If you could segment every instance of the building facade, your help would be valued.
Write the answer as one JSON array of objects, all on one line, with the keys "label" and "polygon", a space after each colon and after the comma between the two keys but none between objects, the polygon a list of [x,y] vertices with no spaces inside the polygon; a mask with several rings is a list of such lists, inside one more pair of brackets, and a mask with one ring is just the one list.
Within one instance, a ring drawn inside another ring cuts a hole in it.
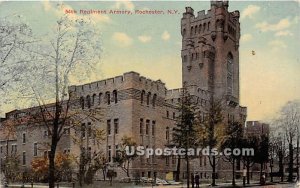
[{"label": "building facade", "polygon": [[[99,143],[89,135],[88,131],[84,133],[85,149],[90,151],[101,150],[106,154],[108,164],[117,171],[117,178],[126,176],[123,171],[115,167],[113,159],[124,136],[132,137],[138,145],[153,148],[165,148],[172,140],[172,132],[179,113],[176,107],[181,98],[182,88],[169,90],[163,82],[146,78],[135,72],[127,72],[120,76],[83,85],[69,86],[70,101],[79,101],[72,108],[82,113],[94,109],[102,109],[101,116],[102,121],[94,123],[87,118],[80,123],[86,126],[95,126],[106,131],[105,140]],[[224,122],[233,121],[246,122],[247,109],[239,105],[239,42],[240,34],[239,11],[228,12],[228,1],[211,1],[211,8],[207,12],[199,11],[196,16],[192,7],[187,7],[181,20],[182,48],[181,52],[182,62],[182,76],[183,84],[191,96],[197,99],[197,104],[203,119],[207,113],[211,100],[217,100],[222,103]],[[38,156],[45,156],[49,148],[42,149],[42,145],[47,146],[50,140],[45,125],[33,126],[29,129],[27,125],[20,123],[16,130],[16,142],[18,149],[18,155],[22,157],[22,167],[29,168],[32,160]],[[131,176],[165,177],[170,174],[175,174],[177,163],[176,157],[162,157],[156,156],[148,158],[142,156],[135,159],[130,168]],[[80,148],[72,140],[72,135],[77,135],[76,131],[66,128],[66,133],[60,142],[58,150],[64,153],[80,153]],[[207,157],[199,156],[200,157],[191,161],[192,171],[201,173],[201,178],[211,178],[211,170]],[[22,118],[22,116],[30,116],[32,112],[39,109],[38,107],[28,109],[18,110],[7,113],[3,123],[12,118]],[[218,173],[219,177],[228,175],[226,168],[222,165],[218,165]],[[185,173],[185,168],[182,168],[182,177]]]}]

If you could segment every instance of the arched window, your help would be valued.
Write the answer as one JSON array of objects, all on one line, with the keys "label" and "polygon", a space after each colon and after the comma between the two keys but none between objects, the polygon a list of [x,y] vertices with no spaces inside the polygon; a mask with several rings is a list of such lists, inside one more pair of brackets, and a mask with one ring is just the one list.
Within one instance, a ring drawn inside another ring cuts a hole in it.
[{"label": "arched window", "polygon": [[84,109],[84,97],[80,97],[80,104],[82,109]]},{"label": "arched window", "polygon": [[141,104],[143,104],[144,100],[145,93],[144,89],[141,93]]},{"label": "arched window", "polygon": [[143,135],[144,131],[143,132],[144,126],[144,122],[142,118],[140,120],[140,135]]},{"label": "arched window", "polygon": [[203,32],[205,32],[206,28],[206,23],[204,23],[203,26]]},{"label": "arched window", "polygon": [[118,90],[114,90],[113,93],[113,99],[116,104],[118,102],[117,91]]},{"label": "arched window", "polygon": [[90,108],[91,106],[91,98],[89,94],[86,98],[87,102],[87,108]]},{"label": "arched window", "polygon": [[199,29],[199,33],[203,32],[202,31],[202,25],[200,23]]},{"label": "arched window", "polygon": [[157,94],[154,94],[153,97],[152,104],[154,108],[156,104]]},{"label": "arched window", "polygon": [[102,93],[99,93],[98,104],[100,105],[102,101]]},{"label": "arched window", "polygon": [[195,32],[193,33],[197,34],[198,28],[198,26],[195,26]]},{"label": "arched window", "polygon": [[192,36],[194,31],[193,27],[191,27],[191,30],[190,35]]},{"label": "arched window", "polygon": [[148,92],[147,97],[147,105],[149,105],[150,104],[150,100],[151,94],[152,93]]},{"label": "arched window", "polygon": [[210,28],[210,22],[208,22],[207,29],[209,32]]},{"label": "arched window", "polygon": [[96,98],[96,94],[93,94],[92,101],[92,106],[96,105],[95,104]]},{"label": "arched window", "polygon": [[109,106],[110,104],[110,99],[111,101],[110,96],[110,92],[106,92],[106,101]]},{"label": "arched window", "polygon": [[233,73],[234,75],[233,66],[234,66],[233,63],[234,63],[233,60],[233,56],[230,52],[227,57],[227,92],[228,94],[232,94],[233,88],[233,75],[234,77]]}]

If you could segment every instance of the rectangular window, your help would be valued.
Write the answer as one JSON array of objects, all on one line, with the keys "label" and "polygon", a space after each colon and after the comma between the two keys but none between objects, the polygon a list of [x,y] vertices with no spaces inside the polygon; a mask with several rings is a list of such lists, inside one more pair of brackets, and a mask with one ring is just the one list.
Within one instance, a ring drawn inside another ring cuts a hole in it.
[{"label": "rectangular window", "polygon": [[155,136],[155,131],[156,121],[152,121],[152,136]]},{"label": "rectangular window", "polygon": [[166,111],[167,115],[167,118],[169,118],[169,111]]},{"label": "rectangular window", "polygon": [[26,142],[26,133],[23,133],[22,136],[22,143],[25,144]]},{"label": "rectangular window", "polygon": [[111,120],[107,120],[107,135],[111,135]]},{"label": "rectangular window", "polygon": [[38,144],[36,143],[34,143],[34,150],[33,155],[36,156],[38,155]]},{"label": "rectangular window", "polygon": [[22,160],[22,165],[26,165],[26,153],[27,152],[23,151]]},{"label": "rectangular window", "polygon": [[91,122],[88,122],[88,126],[87,135],[90,139],[92,136],[92,131]]},{"label": "rectangular window", "polygon": [[114,134],[118,134],[119,124],[119,119],[114,119]]},{"label": "rectangular window", "polygon": [[143,135],[143,125],[144,123],[142,117],[140,120],[140,134]]},{"label": "rectangular window", "polygon": [[146,120],[146,135],[150,134],[149,133],[150,120]]},{"label": "rectangular window", "polygon": [[173,112],[173,119],[177,118],[176,117],[175,112]]},{"label": "rectangular window", "polygon": [[0,149],[0,153],[3,153],[3,147],[1,145]]},{"label": "rectangular window", "polygon": [[86,127],[85,123],[82,123],[81,128],[81,138],[85,138],[86,134]]},{"label": "rectangular window", "polygon": [[169,157],[167,155],[166,160],[166,166],[169,166]]},{"label": "rectangular window", "polygon": [[112,158],[111,151],[111,146],[108,146],[108,161],[111,162],[111,156]]}]

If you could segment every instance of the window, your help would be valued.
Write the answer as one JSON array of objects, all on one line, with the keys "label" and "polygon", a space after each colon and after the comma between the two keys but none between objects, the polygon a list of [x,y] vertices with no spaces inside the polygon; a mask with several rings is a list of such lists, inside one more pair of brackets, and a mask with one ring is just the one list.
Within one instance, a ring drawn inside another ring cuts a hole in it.
[{"label": "window", "polygon": [[187,62],[187,55],[184,55],[183,58],[183,62]]},{"label": "window", "polygon": [[112,155],[111,154],[111,146],[108,146],[108,161],[111,162]]},{"label": "window", "polygon": [[93,94],[92,99],[92,106],[96,105],[95,104],[96,98],[96,94]]},{"label": "window", "polygon": [[170,133],[169,127],[167,127],[166,130],[166,140],[169,141],[169,137]]},{"label": "window", "polygon": [[17,153],[17,146],[18,145],[14,144],[13,143],[11,153]]},{"label": "window", "polygon": [[146,135],[150,134],[149,133],[150,120],[146,120]]},{"label": "window", "polygon": [[143,125],[144,123],[142,117],[140,120],[140,133],[142,136],[143,132]]},{"label": "window", "polygon": [[114,103],[117,103],[118,102],[117,91],[115,90],[114,89],[113,94]]},{"label": "window", "polygon": [[0,153],[3,153],[3,146],[0,146]]},{"label": "window", "polygon": [[87,135],[90,139],[92,136],[92,129],[91,124],[89,121],[88,124]]},{"label": "window", "polygon": [[22,143],[25,144],[26,142],[26,133],[23,133],[22,136]]},{"label": "window", "polygon": [[173,119],[177,118],[176,117],[175,112],[173,112]]},{"label": "window", "polygon": [[194,31],[193,27],[191,27],[190,35],[192,36],[193,35],[193,31]]},{"label": "window", "polygon": [[156,102],[157,94],[154,94],[153,97],[152,104],[154,108],[156,104]]},{"label": "window", "polygon": [[156,121],[152,121],[152,136],[155,136],[155,131]]},{"label": "window", "polygon": [[111,120],[107,120],[107,135],[111,135]]},{"label": "window", "polygon": [[89,94],[86,98],[87,102],[87,108],[90,108],[91,106],[91,98]]},{"label": "window", "polygon": [[175,165],[176,163],[176,158],[173,154],[172,159],[172,165]]},{"label": "window", "polygon": [[48,137],[48,131],[46,129],[44,132],[44,137]]},{"label": "window", "polygon": [[100,106],[102,99],[102,93],[99,93],[98,105],[99,104]]},{"label": "window", "polygon": [[169,117],[169,111],[166,111],[167,117],[168,119]]},{"label": "window", "polygon": [[198,26],[195,26],[195,32],[193,33],[197,34]]},{"label": "window", "polygon": [[118,119],[114,119],[114,134],[118,134],[119,122],[119,120]]},{"label": "window", "polygon": [[80,104],[82,109],[84,109],[84,98],[82,96],[80,99]]},{"label": "window", "polygon": [[166,166],[169,166],[169,156],[167,156],[166,159]]},{"label": "window", "polygon": [[144,89],[141,93],[141,104],[143,104],[144,100],[145,93]]},{"label": "window", "polygon": [[86,129],[85,131],[86,127],[85,123],[82,123],[81,128],[81,138],[85,138],[85,133]]},{"label": "window", "polygon": [[231,53],[229,53],[227,57],[227,92],[228,94],[232,94],[233,88],[233,72],[234,74],[233,69],[233,57]]},{"label": "window", "polygon": [[70,128],[69,127],[65,127],[63,133],[63,134],[68,135],[70,134]]},{"label": "window", "polygon": [[148,92],[147,97],[147,105],[149,105],[150,101],[151,94],[152,93]]},{"label": "window", "polygon": [[202,25],[200,24],[199,28],[199,32],[200,34],[202,30],[200,29],[202,29]]},{"label": "window", "polygon": [[109,106],[110,104],[110,92],[106,92],[106,101]]},{"label": "window", "polygon": [[34,143],[34,148],[33,146],[34,150],[33,155],[36,156],[38,155],[38,144],[36,143]]},{"label": "window", "polygon": [[22,158],[22,165],[26,165],[26,153],[27,152],[23,151]]}]

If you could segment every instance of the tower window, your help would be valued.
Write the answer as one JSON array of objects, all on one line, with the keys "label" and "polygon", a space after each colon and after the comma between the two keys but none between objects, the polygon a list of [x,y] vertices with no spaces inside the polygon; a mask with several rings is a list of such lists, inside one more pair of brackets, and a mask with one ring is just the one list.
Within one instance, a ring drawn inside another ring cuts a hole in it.
[{"label": "tower window", "polygon": [[194,32],[194,28],[192,26],[191,29],[190,35],[192,36]]},{"label": "tower window", "polygon": [[146,135],[150,134],[149,133],[150,120],[146,120]]},{"label": "tower window", "polygon": [[154,108],[156,104],[157,94],[154,94],[153,97],[153,99],[152,104]]},{"label": "tower window", "polygon": [[142,136],[143,132],[143,125],[144,123],[142,117],[140,120],[140,133]]},{"label": "tower window", "polygon": [[147,97],[147,105],[149,105],[150,101],[151,94],[152,93],[148,92]]},{"label": "tower window", "polygon": [[232,94],[233,88],[233,72],[234,74],[233,69],[233,57],[231,53],[229,53],[227,57],[227,92],[228,94]]}]

